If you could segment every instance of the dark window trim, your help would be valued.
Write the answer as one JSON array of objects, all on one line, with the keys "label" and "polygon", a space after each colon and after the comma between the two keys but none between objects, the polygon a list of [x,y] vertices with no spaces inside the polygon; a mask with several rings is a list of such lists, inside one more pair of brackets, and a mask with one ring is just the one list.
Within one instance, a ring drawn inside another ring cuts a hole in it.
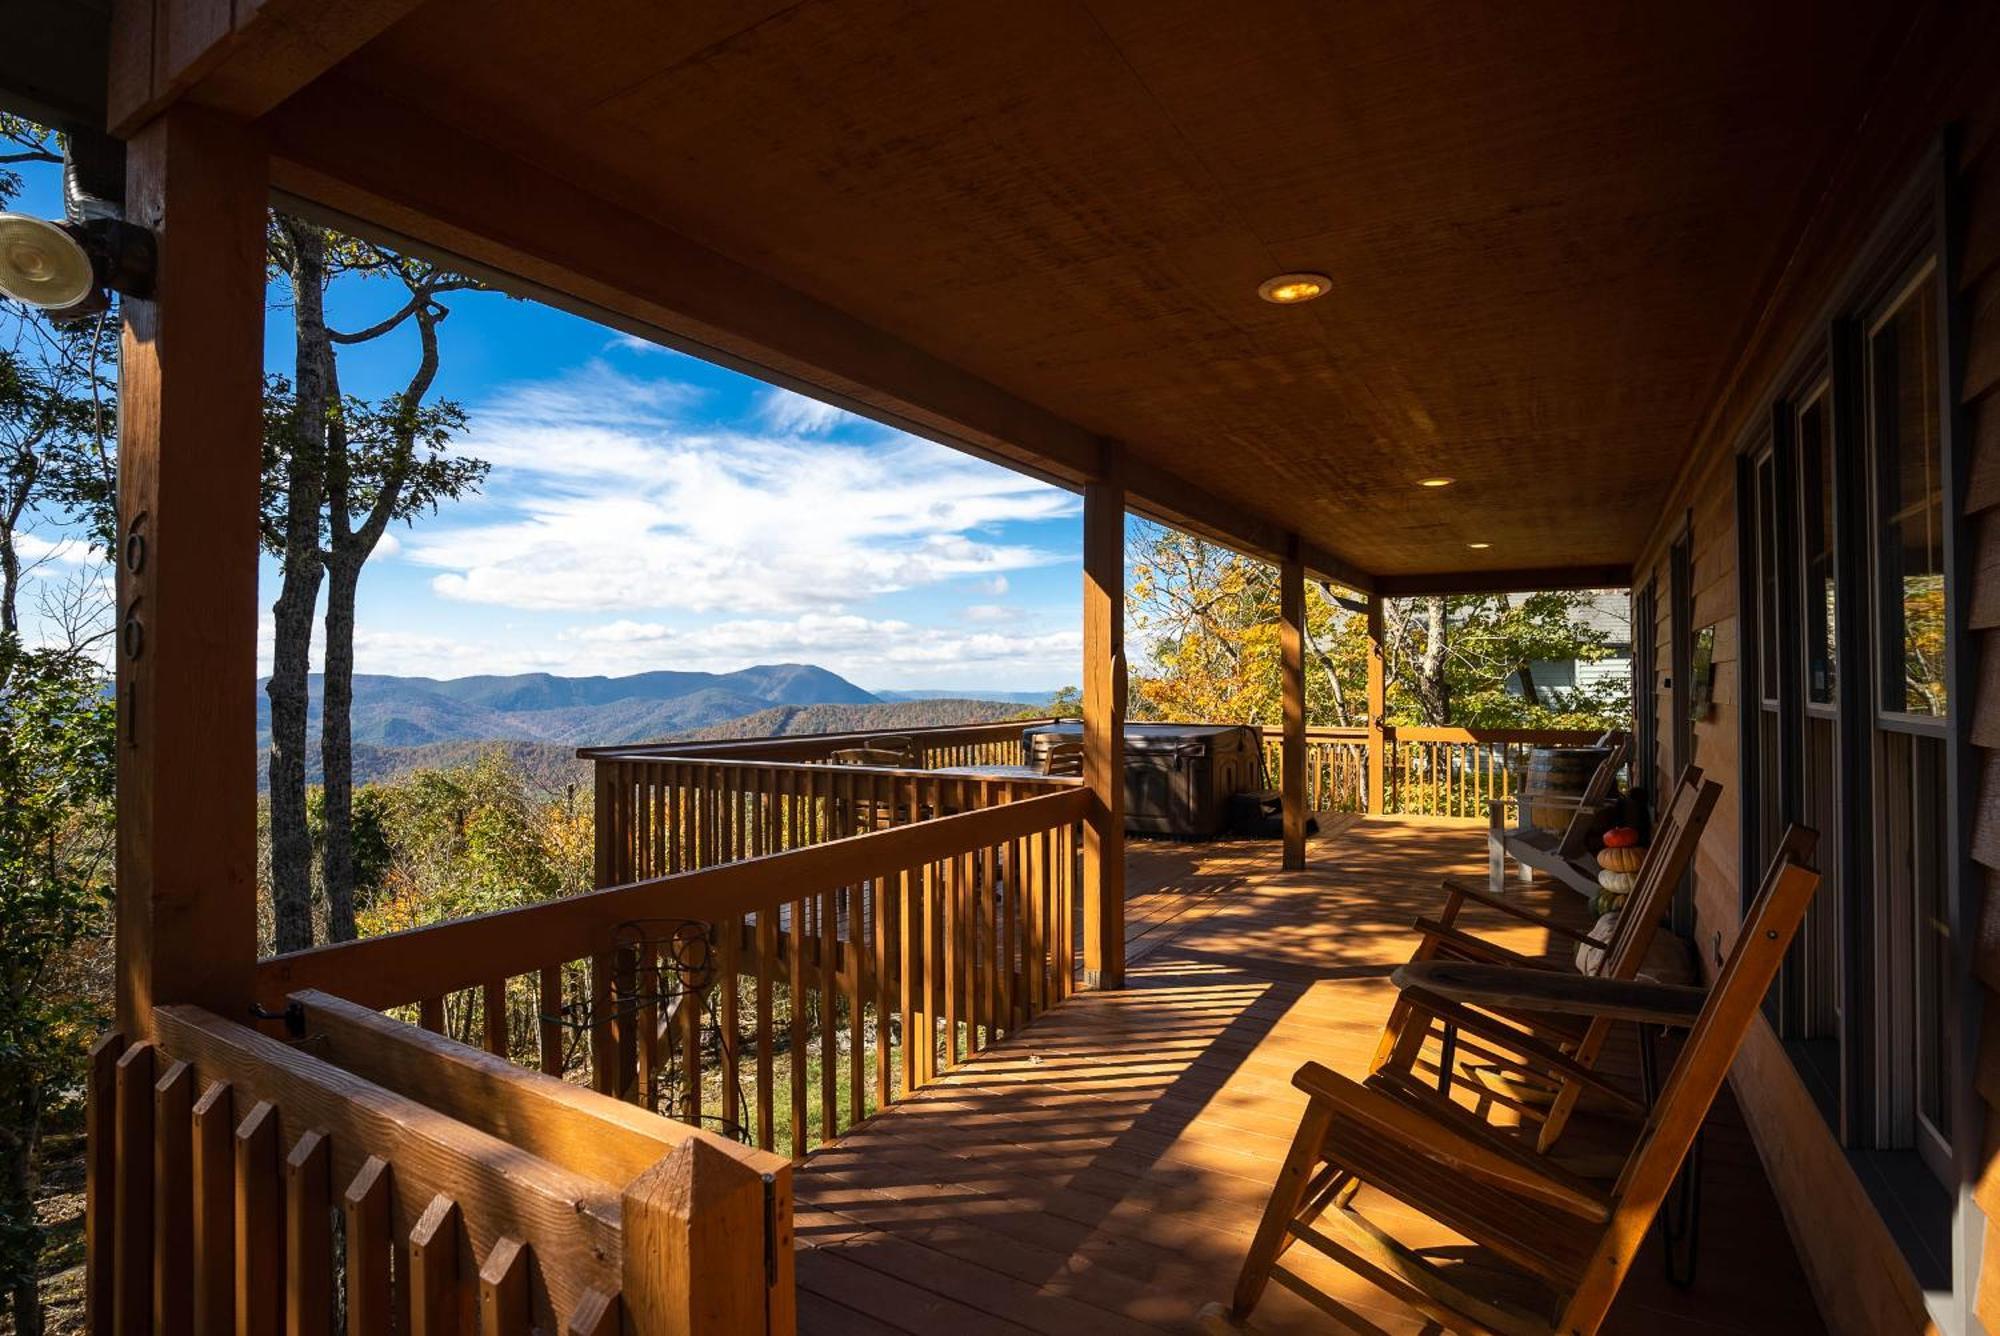
[{"label": "dark window trim", "polygon": [[[1970,626],[1970,527],[1964,520],[1971,440],[1959,391],[1966,357],[1967,304],[1959,278],[1965,216],[1954,129],[1948,129],[1914,170],[1833,288],[1823,316],[1823,339],[1804,343],[1773,382],[1774,413],[1823,374],[1831,383],[1830,416],[1836,459],[1836,616],[1838,625],[1836,706],[1808,706],[1799,682],[1798,728],[1807,714],[1838,714],[1841,778],[1838,831],[1822,832],[1821,857],[1838,859],[1843,875],[1842,1012],[1836,1108],[1829,1104],[1823,1053],[1808,1066],[1803,1045],[1785,1045],[1885,1220],[1918,1269],[1935,1276],[1937,1240],[1959,1231],[1952,1248],[1965,1262],[1944,1302],[1962,1327],[1971,1302],[1985,1221],[1977,1210],[1958,1209],[1953,1193],[1915,1194],[1893,1187],[1904,1161],[1921,1170],[1918,1152],[1869,1148],[1874,1111],[1867,1085],[1874,1058],[1872,915],[1874,890],[1872,820],[1844,818],[1874,813],[1872,730],[1876,727],[1947,738],[1946,818],[1955,976],[1961,989],[1954,1075],[1954,1143],[1961,1197],[1980,1172],[1986,1142],[1975,1080],[1980,1023],[1973,955],[1983,882],[1969,854],[1979,770],[1970,740],[1977,667]],[[1857,313],[1878,309],[1906,283],[1921,256],[1935,255],[1940,329],[1938,368],[1948,601],[1947,720],[1882,716],[1874,698],[1869,489],[1858,484],[1865,461],[1863,337]],[[1755,458],[1765,438],[1760,421],[1738,444],[1739,772],[1746,781],[1754,772],[1761,693],[1758,684]],[[1743,885],[1756,886],[1755,811],[1746,792],[1739,795]]]}]

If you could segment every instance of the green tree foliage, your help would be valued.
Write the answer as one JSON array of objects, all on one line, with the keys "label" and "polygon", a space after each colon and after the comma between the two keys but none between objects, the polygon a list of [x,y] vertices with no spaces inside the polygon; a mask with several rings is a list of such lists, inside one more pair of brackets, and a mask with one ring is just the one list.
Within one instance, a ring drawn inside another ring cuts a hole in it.
[{"label": "green tree foliage", "polygon": [[379,824],[385,857],[376,890],[358,916],[362,935],[367,936],[513,907],[590,889],[591,811],[572,794],[537,795],[502,749],[495,748],[470,765],[416,771],[391,784],[364,786],[357,794],[356,811],[370,811]]},{"label": "green tree foliage", "polygon": [[[118,326],[108,315],[83,324],[55,324],[39,311],[17,302],[0,303],[0,631],[18,632],[20,590],[37,557],[23,542],[37,526],[51,524],[79,529],[88,540],[108,551],[116,529],[115,396]],[[0,114],[0,207],[9,203],[23,187],[22,177],[7,164],[61,162],[54,135],[17,117]]]},{"label": "green tree foliage", "polygon": [[[1556,688],[1535,682],[1535,664],[1598,660],[1609,654],[1607,635],[1579,618],[1590,597],[1574,591],[1525,595],[1390,600],[1385,606],[1385,679],[1389,722],[1477,727],[1606,727],[1629,720],[1629,686],[1619,681],[1594,689]],[[1281,718],[1278,570],[1192,535],[1142,522],[1128,548],[1129,618],[1134,644],[1130,698],[1132,717],[1276,724]],[[1366,724],[1367,619],[1356,603],[1309,582],[1306,601],[1306,689],[1309,724],[1355,726]]]},{"label": "green tree foliage", "polygon": [[26,651],[17,636],[0,632],[0,1036],[0,1288],[20,1332],[41,1329],[35,1275],[42,1233],[35,1214],[36,1151],[45,1118],[58,1103],[74,1101],[82,1055],[90,1037],[107,1019],[108,990],[105,979],[89,977],[88,947],[105,933],[112,872],[112,791],[115,768],[115,721],[101,672],[88,658],[67,650]]}]

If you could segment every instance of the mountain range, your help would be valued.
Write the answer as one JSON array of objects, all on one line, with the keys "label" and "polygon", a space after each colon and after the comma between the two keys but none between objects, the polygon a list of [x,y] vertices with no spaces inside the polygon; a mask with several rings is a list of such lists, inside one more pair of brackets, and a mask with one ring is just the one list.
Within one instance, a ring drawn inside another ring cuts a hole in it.
[{"label": "mountain range", "polygon": [[[562,677],[544,673],[441,679],[360,674],[354,678],[353,739],[357,747],[404,749],[468,742],[536,742],[571,747],[685,738],[742,720],[724,730],[727,736],[967,721],[967,716],[1004,717],[1001,706],[1039,703],[1051,693],[997,693],[981,698],[982,710],[953,709],[931,721],[927,709],[893,708],[927,700],[966,704],[966,693],[871,692],[826,669],[806,664],[770,664],[724,673],[657,671],[621,677]],[[323,679],[315,673],[309,680],[308,736],[317,741],[323,702]],[[260,750],[269,744],[270,706],[261,681],[257,699]]]}]

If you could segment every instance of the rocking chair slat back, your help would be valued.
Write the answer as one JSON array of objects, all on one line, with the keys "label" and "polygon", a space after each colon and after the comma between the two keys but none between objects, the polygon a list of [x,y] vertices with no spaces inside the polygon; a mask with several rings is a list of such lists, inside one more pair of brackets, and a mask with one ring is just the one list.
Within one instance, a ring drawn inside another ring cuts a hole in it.
[{"label": "rocking chair slat back", "polygon": [[1794,825],[1787,830],[1731,952],[1715,982],[1613,1191],[1614,1208],[1591,1262],[1556,1327],[1561,1331],[1591,1332],[1602,1321],[1641,1243],[1681,1166],[1780,967],[1821,878],[1808,865],[1818,838],[1812,829]]}]

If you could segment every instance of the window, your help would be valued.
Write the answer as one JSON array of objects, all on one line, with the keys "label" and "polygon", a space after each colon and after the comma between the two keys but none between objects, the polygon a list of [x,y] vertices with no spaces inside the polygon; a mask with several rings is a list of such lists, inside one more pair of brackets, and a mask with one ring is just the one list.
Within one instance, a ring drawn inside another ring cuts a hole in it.
[{"label": "window", "polygon": [[1833,705],[1837,700],[1837,627],[1835,613],[1836,571],[1836,467],[1833,435],[1828,417],[1829,386],[1823,383],[1814,389],[1796,416],[1796,440],[1801,473],[1804,650],[1806,658],[1806,699],[1809,705]]},{"label": "window", "polygon": [[1924,263],[1868,329],[1866,345],[1866,419],[1873,486],[1870,507],[1876,705],[1873,733],[1877,1064],[1876,1137],[1882,1148],[1913,1148],[1946,1182],[1952,1182],[1952,1060],[1956,1012],[1950,922],[1946,803],[1950,705],[1946,687],[1946,576],[1937,279],[1935,264]]},{"label": "window", "polygon": [[1882,710],[1892,713],[1945,717],[1945,585],[1934,269],[1927,265],[1889,314],[1870,332],[1868,361],[1877,486],[1876,496]]}]

